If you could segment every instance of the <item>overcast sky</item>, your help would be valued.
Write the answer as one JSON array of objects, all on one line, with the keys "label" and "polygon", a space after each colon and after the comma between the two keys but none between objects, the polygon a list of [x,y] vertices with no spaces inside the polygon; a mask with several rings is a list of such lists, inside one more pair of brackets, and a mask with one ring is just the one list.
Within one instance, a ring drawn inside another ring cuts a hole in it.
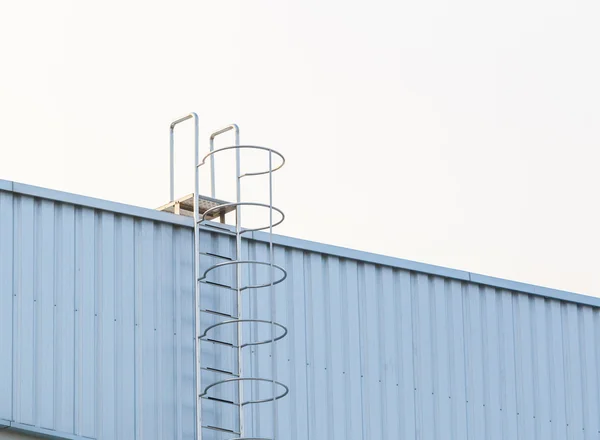
[{"label": "overcast sky", "polygon": [[[275,177],[275,202],[288,216],[278,233],[388,255],[600,296],[599,256],[600,240],[598,149],[600,138],[600,1],[509,0],[490,2],[473,0],[377,1],[112,1],[43,1],[0,2],[0,178],[153,208],[168,200],[168,128],[170,121],[193,110],[200,115],[203,150],[207,149],[209,132],[234,121],[240,125],[242,142],[272,147],[286,155],[286,166]],[[191,126],[182,126],[177,145],[177,195],[192,191]],[[259,197],[256,181],[243,194]]]}]

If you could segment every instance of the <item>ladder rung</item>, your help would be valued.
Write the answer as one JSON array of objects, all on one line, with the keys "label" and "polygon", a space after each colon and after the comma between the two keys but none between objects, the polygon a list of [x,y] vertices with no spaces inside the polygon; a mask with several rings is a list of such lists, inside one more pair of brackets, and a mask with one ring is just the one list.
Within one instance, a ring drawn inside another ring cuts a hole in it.
[{"label": "ladder rung", "polygon": [[217,254],[208,252],[198,252],[202,255],[219,258],[231,261],[233,260],[233,258]]},{"label": "ladder rung", "polygon": [[209,367],[203,367],[200,369],[207,371],[212,372],[229,375],[235,377],[239,377],[239,375],[232,372],[215,368]]},{"label": "ladder rung", "polygon": [[209,342],[227,346],[233,348],[238,348],[238,346],[228,342],[212,339],[200,339],[207,342]]},{"label": "ladder rung", "polygon": [[214,401],[221,403],[224,403],[233,405],[238,406],[234,401],[217,398],[216,397],[204,396],[203,399]]},{"label": "ladder rung", "polygon": [[227,233],[232,235],[236,235],[236,231],[232,231],[225,227],[218,226],[213,223],[205,223],[205,221],[199,220],[196,224],[198,225],[196,226],[201,226],[206,228],[210,228],[219,230],[219,232],[222,232]]},{"label": "ladder rung", "polygon": [[213,285],[217,287],[225,288],[233,290],[237,290],[231,286],[219,283],[212,281],[204,281],[200,279],[197,280],[200,282],[206,284]]},{"label": "ladder rung", "polygon": [[202,310],[200,311],[206,313],[234,319],[239,319],[237,318],[239,317],[235,316],[221,312],[211,310],[207,309]]},{"label": "ladder rung", "polygon": [[240,435],[240,433],[233,430],[218,427],[209,425],[202,425],[202,428],[228,433],[236,435]]}]

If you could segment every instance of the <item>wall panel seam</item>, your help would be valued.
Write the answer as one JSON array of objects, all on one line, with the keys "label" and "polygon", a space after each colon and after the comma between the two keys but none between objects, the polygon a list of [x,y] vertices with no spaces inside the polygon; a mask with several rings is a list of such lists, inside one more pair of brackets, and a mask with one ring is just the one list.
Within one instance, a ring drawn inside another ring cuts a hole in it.
[{"label": "wall panel seam", "polygon": [[307,311],[307,288],[310,280],[306,280],[307,268],[310,264],[309,258],[307,263],[307,252],[303,251],[302,250],[304,279],[303,287],[304,319],[304,329],[305,337],[304,337],[305,365],[306,378],[305,382],[307,399],[306,400],[306,431],[309,435],[307,440],[311,440],[310,423],[310,412],[308,395],[310,395],[309,382],[309,376],[310,374],[308,362],[309,359],[308,354],[308,335],[306,322],[308,322]]},{"label": "wall panel seam", "polygon": [[12,249],[10,261],[11,261],[12,287],[11,285],[12,316],[11,337],[12,342],[11,346],[12,350],[11,369],[11,421],[15,421],[15,368],[16,350],[17,344],[15,327],[17,320],[17,314],[16,310],[17,306],[17,302],[15,299],[15,291],[16,287],[15,282],[15,250],[16,224],[15,220],[16,208],[15,209],[16,197],[12,193],[10,199],[11,197],[12,210],[11,214],[12,232]]},{"label": "wall panel seam", "polygon": [[515,379],[514,383],[515,387],[515,409],[517,413],[516,416],[516,426],[517,440],[520,438],[519,431],[519,400],[518,381],[518,377],[519,371],[517,367],[517,357],[518,353],[516,336],[515,319],[516,314],[515,309],[515,302],[517,298],[515,294],[511,292],[511,317],[512,325],[513,347],[513,358],[515,375]]},{"label": "wall panel seam", "polygon": [[466,283],[462,282],[460,287],[461,297],[462,324],[463,338],[463,353],[464,371],[465,403],[466,433],[465,431],[466,439],[467,440],[469,439],[469,427],[470,427],[468,403],[467,400],[469,395],[468,392],[468,380],[469,382],[468,373],[467,346],[468,346],[467,339],[467,335],[465,330],[466,324],[466,316],[467,316],[465,308],[465,296],[467,291],[467,287]]}]

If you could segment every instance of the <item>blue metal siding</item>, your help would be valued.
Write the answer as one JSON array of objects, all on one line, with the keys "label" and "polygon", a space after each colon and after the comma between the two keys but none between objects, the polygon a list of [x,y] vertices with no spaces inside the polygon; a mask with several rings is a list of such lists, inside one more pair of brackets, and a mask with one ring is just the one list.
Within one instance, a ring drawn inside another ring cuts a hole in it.
[{"label": "blue metal siding", "polygon": [[[598,385],[600,351],[597,347],[600,333],[600,313],[597,308],[440,276],[373,264],[290,247],[276,246],[276,263],[288,268],[290,275],[284,283],[275,287],[277,320],[290,327],[290,337],[279,342],[277,348],[277,379],[291,386],[290,397],[281,401],[278,409],[280,438],[335,439],[409,438],[414,439],[598,439],[599,390]],[[251,410],[255,435],[270,435],[271,407],[267,405]],[[269,347],[257,347],[250,363],[268,377],[270,373]],[[268,295],[254,295],[249,307],[264,314],[269,312]],[[264,242],[249,242],[250,255],[265,260],[269,249]]]},{"label": "blue metal siding", "polygon": [[111,439],[192,439],[194,426],[193,366],[192,261],[192,229],[183,226],[8,192],[0,192],[0,350],[8,355],[0,357],[0,417],[22,427],[43,430],[47,433],[68,434],[86,438]]}]

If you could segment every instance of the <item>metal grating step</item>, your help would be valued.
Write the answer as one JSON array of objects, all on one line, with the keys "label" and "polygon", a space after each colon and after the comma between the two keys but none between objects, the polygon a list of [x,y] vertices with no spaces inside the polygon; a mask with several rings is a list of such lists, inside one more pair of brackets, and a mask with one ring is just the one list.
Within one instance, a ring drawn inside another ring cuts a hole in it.
[{"label": "metal grating step", "polygon": [[[158,210],[186,216],[193,217],[194,205],[194,194],[188,194],[188,195],[168,203],[156,209]],[[227,205],[228,202],[206,196],[199,195],[198,198],[198,208],[199,214],[203,214],[210,209],[216,208],[221,205]],[[207,216],[206,220],[212,220],[218,218],[224,218],[224,215],[235,210],[235,206],[223,206],[223,208],[212,211]]]}]

